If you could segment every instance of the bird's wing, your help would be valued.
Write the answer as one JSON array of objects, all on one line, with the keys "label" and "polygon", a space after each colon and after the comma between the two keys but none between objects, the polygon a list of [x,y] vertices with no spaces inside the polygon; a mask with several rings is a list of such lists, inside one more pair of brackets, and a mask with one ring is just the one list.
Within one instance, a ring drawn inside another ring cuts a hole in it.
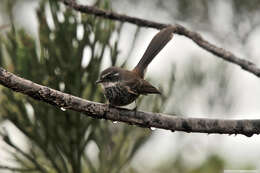
[{"label": "bird's wing", "polygon": [[126,86],[127,89],[129,93],[131,93],[135,95],[139,95],[138,88],[140,85],[140,83],[138,79],[133,79],[125,81],[122,83],[122,86]]},{"label": "bird's wing", "polygon": [[148,82],[144,80],[142,80],[142,84],[139,89],[139,93],[144,95],[149,94],[161,94],[161,93],[158,89],[153,86]]},{"label": "bird's wing", "polygon": [[127,86],[129,92],[137,95],[143,94],[141,95],[152,94],[161,94],[160,91],[153,86],[148,82],[144,80],[139,78],[140,79],[135,79],[129,80],[124,82],[124,85]]}]

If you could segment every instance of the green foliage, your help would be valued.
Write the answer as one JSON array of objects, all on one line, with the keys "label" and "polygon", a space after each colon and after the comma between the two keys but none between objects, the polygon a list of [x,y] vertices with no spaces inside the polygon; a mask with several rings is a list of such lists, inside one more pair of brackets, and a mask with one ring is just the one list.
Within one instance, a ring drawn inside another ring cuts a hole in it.
[{"label": "green foliage", "polygon": [[[54,107],[50,105],[36,101],[20,94],[11,91],[5,88],[1,87],[2,95],[0,99],[1,108],[0,111],[1,120],[10,121],[27,137],[28,149],[20,149],[16,144],[11,141],[7,132],[1,134],[5,142],[16,151],[13,156],[21,168],[34,169],[38,172],[52,172],[67,173],[72,172],[76,173],[85,172],[97,173],[104,172],[116,173],[123,172],[136,172],[128,165],[138,150],[149,138],[151,134],[150,130],[121,124],[116,124],[103,120],[95,120],[79,113]],[[112,40],[112,35],[120,36],[121,26],[110,20],[105,20],[89,15],[80,14],[68,9],[54,1],[49,1],[49,5],[43,0],[37,12],[39,24],[39,40],[38,42],[23,30],[12,27],[11,31],[6,34],[1,34],[0,64],[10,71],[34,82],[68,93],[90,100],[101,102],[105,102],[101,89],[95,85],[95,81],[98,77],[105,56],[110,57],[110,63],[113,65],[117,64],[117,58],[119,53],[118,46],[118,39]],[[100,1],[95,4],[104,8],[109,8],[109,3]],[[47,20],[46,13],[48,5],[50,7],[51,15]],[[89,58],[89,64],[82,65],[84,58]],[[83,29],[84,32],[82,38],[80,37],[79,28]],[[84,56],[85,51],[89,57]]]}]

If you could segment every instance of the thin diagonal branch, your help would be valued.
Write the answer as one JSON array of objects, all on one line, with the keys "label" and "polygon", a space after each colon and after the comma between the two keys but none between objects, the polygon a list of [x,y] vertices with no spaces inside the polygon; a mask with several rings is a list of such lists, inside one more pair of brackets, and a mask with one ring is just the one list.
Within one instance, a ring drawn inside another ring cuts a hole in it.
[{"label": "thin diagonal branch", "polygon": [[[43,173],[47,173],[47,172],[43,166],[39,164],[37,160],[36,160],[31,156],[22,150],[18,147],[10,140],[9,136],[5,134],[0,134],[3,136],[3,140],[6,144],[14,149],[19,153],[30,161],[36,166],[37,170]],[[0,69],[1,71],[1,66]]]},{"label": "thin diagonal branch", "polygon": [[240,58],[235,55],[231,52],[219,47],[218,47],[211,43],[205,40],[199,33],[191,31],[183,26],[179,25],[180,24],[173,25],[161,23],[130,16],[125,15],[110,11],[103,10],[93,6],[82,5],[78,4],[74,1],[68,0],[61,0],[65,4],[70,7],[74,9],[83,13],[91,14],[105,18],[116,20],[123,22],[127,22],[130,23],[140,26],[145,27],[149,27],[159,29],[166,28],[164,27],[171,26],[175,28],[175,29],[174,33],[185,36],[189,38],[202,48],[208,51],[222,59],[235,64],[239,66],[243,69],[257,76],[258,77],[260,77],[260,69],[253,63],[245,59]]},{"label": "thin diagonal branch", "polygon": [[0,67],[0,83],[6,87],[11,89],[14,91],[22,93],[40,101],[48,103],[58,107],[72,110],[83,113],[88,116],[98,119],[106,119],[114,121],[118,121],[149,128],[153,127],[163,129],[174,131],[195,132],[203,133],[234,134],[241,134],[245,135],[249,137],[255,134],[260,134],[260,119],[250,120],[242,120],[220,119],[197,118],[193,118],[181,117],[159,113],[144,112],[138,111],[132,111],[127,109],[117,108],[111,108],[104,104],[93,102],[68,94],[34,83],[31,81],[24,79],[13,74]]},{"label": "thin diagonal branch", "polygon": [[12,167],[8,166],[0,165],[0,171],[1,169],[4,170],[8,170],[14,172],[35,172],[38,170],[35,168],[28,168],[26,169],[22,168]]}]

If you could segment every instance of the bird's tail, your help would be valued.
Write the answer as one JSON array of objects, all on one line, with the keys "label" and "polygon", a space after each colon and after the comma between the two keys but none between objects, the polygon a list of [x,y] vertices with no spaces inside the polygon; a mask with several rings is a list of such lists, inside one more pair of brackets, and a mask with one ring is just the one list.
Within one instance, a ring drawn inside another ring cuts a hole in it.
[{"label": "bird's tail", "polygon": [[140,76],[143,78],[146,69],[149,64],[153,59],[173,37],[173,33],[175,30],[175,28],[173,27],[167,27],[163,29],[158,33],[154,36],[147,48],[144,54],[139,62],[133,70],[135,72]]}]

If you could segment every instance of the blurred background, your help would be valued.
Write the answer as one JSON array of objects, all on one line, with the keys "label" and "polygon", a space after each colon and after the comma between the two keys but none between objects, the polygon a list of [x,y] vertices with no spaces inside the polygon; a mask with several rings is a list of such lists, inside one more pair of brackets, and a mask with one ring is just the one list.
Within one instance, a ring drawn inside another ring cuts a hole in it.
[{"label": "blurred background", "polygon": [[[222,172],[226,169],[243,170],[259,169],[260,161],[260,139],[256,135],[250,138],[239,135],[211,135],[194,133],[172,132],[158,129],[152,130],[110,121],[93,119],[76,112],[60,109],[13,92],[6,88],[0,86],[0,133],[1,137],[0,146],[0,166],[1,172],[7,172],[96,173],[102,172],[121,173],[157,172],[186,173]],[[55,0],[1,0],[0,5],[0,65],[9,71],[37,83],[90,100],[104,103],[105,100],[100,87],[96,86],[95,82],[100,72],[109,66],[114,65],[132,69],[140,59],[151,39],[159,31],[151,28],[141,28],[131,24],[117,22],[89,15],[79,13],[66,7]],[[258,78],[237,66],[224,61],[199,47],[189,39],[175,34],[173,38],[168,44],[151,63],[148,69],[146,78],[154,85],[160,88],[163,93],[163,97],[155,96],[142,97],[138,100],[139,110],[168,113],[180,116],[220,118],[240,118],[244,119],[259,118],[260,112],[260,83]],[[199,33],[207,40],[214,44],[232,52],[236,55],[251,61],[260,67],[260,49],[258,49],[260,41],[260,1],[256,0],[247,1],[239,0],[226,1],[222,0],[199,0],[195,1],[183,0],[145,0],[141,1],[133,0],[80,0],[81,4],[94,5],[100,8],[163,23],[180,24]]]}]

